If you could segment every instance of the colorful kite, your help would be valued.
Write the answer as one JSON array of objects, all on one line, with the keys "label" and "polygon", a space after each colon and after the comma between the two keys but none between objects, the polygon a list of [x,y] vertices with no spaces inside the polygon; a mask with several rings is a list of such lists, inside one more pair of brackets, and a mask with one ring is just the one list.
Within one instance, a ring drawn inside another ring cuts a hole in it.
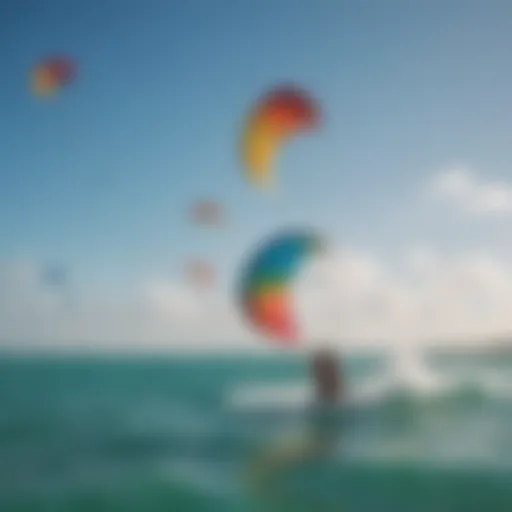
[{"label": "colorful kite", "polygon": [[262,97],[250,113],[243,132],[241,155],[243,164],[250,182],[255,186],[269,186],[273,180],[273,163],[279,148],[293,136],[301,132],[310,130],[317,126],[319,121],[319,111],[317,106],[305,91],[293,86],[285,86],[276,89]]},{"label": "colorful kite", "polygon": [[297,343],[299,336],[299,332],[293,309],[292,291],[291,287],[298,270],[307,258],[322,250],[324,243],[320,237],[310,232],[297,232],[284,234],[272,239],[261,247],[249,262],[242,277],[241,288],[241,305],[244,315],[253,327],[267,336],[288,345]]},{"label": "colorful kite", "polygon": [[192,209],[192,217],[195,222],[201,225],[209,227],[216,227],[222,224],[224,215],[221,206],[213,200],[204,200],[195,204]]},{"label": "colorful kite", "polygon": [[65,57],[54,57],[45,60],[36,66],[31,73],[31,89],[36,96],[47,97],[54,95],[60,89],[72,81],[76,76],[76,64],[71,60]]},{"label": "colorful kite", "polygon": [[208,263],[201,261],[193,261],[187,264],[186,273],[188,278],[193,284],[198,286],[202,288],[210,288],[214,283],[215,277],[215,273],[212,267]]}]

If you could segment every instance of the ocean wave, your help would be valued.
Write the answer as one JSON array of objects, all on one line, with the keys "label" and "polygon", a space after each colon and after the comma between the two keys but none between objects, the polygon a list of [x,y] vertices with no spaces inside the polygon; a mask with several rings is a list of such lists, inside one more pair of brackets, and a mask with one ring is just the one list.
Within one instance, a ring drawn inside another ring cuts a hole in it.
[{"label": "ocean wave", "polygon": [[160,469],[160,476],[169,481],[198,490],[218,495],[229,495],[236,494],[238,490],[234,483],[235,481],[232,474],[228,471],[223,470],[218,464],[210,465],[204,462],[191,459],[181,459],[163,464]]},{"label": "ocean wave", "polygon": [[163,434],[168,435],[187,435],[187,437],[202,437],[210,435],[218,431],[221,426],[219,420],[210,412],[206,415],[193,406],[176,402],[158,402],[138,408],[136,411],[130,413],[126,419],[126,426],[129,431],[155,435]]},{"label": "ocean wave", "polygon": [[[489,400],[512,401],[512,372],[497,373],[496,371],[468,371],[449,374],[434,371],[420,360],[408,357],[396,359],[388,371],[350,384],[347,393],[346,402],[350,405],[364,405],[379,404],[398,397],[404,397],[415,402],[450,398],[469,395]],[[309,382],[300,381],[286,384],[263,382],[242,385],[231,389],[225,398],[226,403],[231,407],[248,409],[255,408],[302,408],[313,401],[313,387]]]}]

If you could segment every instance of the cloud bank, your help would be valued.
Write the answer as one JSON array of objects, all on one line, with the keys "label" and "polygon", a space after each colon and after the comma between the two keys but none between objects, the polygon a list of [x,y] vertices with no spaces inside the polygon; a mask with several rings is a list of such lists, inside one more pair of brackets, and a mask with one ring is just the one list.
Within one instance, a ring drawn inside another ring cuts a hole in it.
[{"label": "cloud bank", "polygon": [[507,216],[512,214],[512,185],[504,182],[479,180],[471,170],[464,166],[456,166],[445,170],[435,176],[430,185],[429,190],[433,197],[444,201],[469,214],[481,216]]},{"label": "cloud bank", "polygon": [[[331,252],[323,259],[312,262],[298,278],[291,293],[294,307],[303,335],[302,347],[329,341],[347,347],[406,344],[481,344],[492,337],[506,338],[512,329],[512,264],[486,252],[461,254],[452,258],[432,248],[415,248],[404,251],[397,261],[385,260],[377,254],[356,249]],[[15,347],[51,347],[99,350],[177,350],[181,351],[256,350],[271,346],[249,329],[242,319],[234,297],[206,294],[160,277],[141,279],[136,292],[129,297],[87,297],[64,281],[64,286],[48,286],[44,267],[37,262],[0,262],[0,345]],[[466,214],[482,216],[507,216],[512,214],[512,185],[478,179],[467,167],[459,165],[435,174],[428,187],[429,198],[447,202]]]},{"label": "cloud bank", "polygon": [[312,268],[304,279],[316,282],[316,289],[305,281],[301,286],[301,308],[307,331],[314,336],[346,340],[365,344],[412,343],[419,344],[456,343],[469,344],[512,332],[512,319],[510,313],[512,305],[512,269],[488,254],[466,254],[450,259],[432,250],[417,248],[405,252],[397,265],[380,260],[374,255],[355,251],[338,254]]},{"label": "cloud bank", "polygon": [[[301,322],[306,346],[327,339],[349,347],[395,343],[428,343],[445,340],[466,343],[512,332],[512,266],[488,254],[464,254],[450,259],[435,251],[423,247],[405,251],[399,261],[385,261],[368,252],[351,250],[331,254],[307,267],[297,281],[294,293],[297,315]],[[134,297],[116,299],[100,297],[68,304],[59,291],[46,286],[40,280],[40,267],[34,264],[9,262],[0,265],[0,339],[9,346],[22,347],[27,345],[89,348],[94,350],[113,349],[209,351],[254,349],[265,345],[245,326],[233,301],[228,297],[198,294],[193,290],[162,279],[143,280]]]}]

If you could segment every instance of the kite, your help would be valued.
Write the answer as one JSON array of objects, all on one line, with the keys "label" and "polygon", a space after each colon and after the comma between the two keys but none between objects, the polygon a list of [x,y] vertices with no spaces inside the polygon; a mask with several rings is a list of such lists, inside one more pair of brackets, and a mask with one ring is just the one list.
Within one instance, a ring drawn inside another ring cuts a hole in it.
[{"label": "kite", "polygon": [[65,286],[67,282],[67,273],[65,268],[55,264],[51,264],[42,269],[41,274],[41,278],[44,283],[49,286],[57,286],[55,287]]},{"label": "kite", "polygon": [[49,97],[53,95],[64,86],[70,83],[76,76],[76,64],[68,58],[64,57],[54,57],[45,60],[37,65],[31,72],[31,89],[36,96],[43,97]]},{"label": "kite", "polygon": [[287,346],[295,345],[299,337],[299,329],[293,312],[292,285],[295,277],[305,261],[310,257],[323,250],[325,245],[323,239],[316,234],[306,231],[283,234],[273,238],[262,246],[250,260],[242,275],[240,293],[240,303],[244,316],[255,329],[266,336]]},{"label": "kite", "polygon": [[213,200],[201,200],[193,206],[191,214],[194,221],[195,222],[201,225],[209,227],[215,227],[222,224],[224,215],[221,206]]},{"label": "kite", "polygon": [[215,278],[215,274],[213,268],[205,262],[201,261],[192,261],[187,265],[186,269],[186,273],[189,280],[193,283],[199,286],[208,288],[212,286],[214,282]]},{"label": "kite", "polygon": [[319,110],[316,104],[304,90],[294,86],[283,86],[273,90],[260,99],[250,113],[246,122],[242,137],[241,158],[247,177],[252,185],[258,187],[268,187],[274,180],[274,173],[273,166],[278,150],[293,136],[301,132],[309,131],[319,124]]}]

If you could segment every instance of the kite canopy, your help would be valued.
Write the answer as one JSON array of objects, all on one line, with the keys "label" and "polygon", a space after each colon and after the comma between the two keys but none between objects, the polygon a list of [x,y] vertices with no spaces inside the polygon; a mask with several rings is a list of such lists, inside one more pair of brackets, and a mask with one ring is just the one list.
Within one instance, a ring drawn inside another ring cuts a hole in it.
[{"label": "kite canopy", "polygon": [[44,267],[41,271],[41,278],[44,284],[51,286],[61,286],[67,283],[67,273],[65,268],[61,266],[55,264],[51,264]]},{"label": "kite canopy", "polygon": [[257,103],[249,115],[243,133],[241,155],[243,164],[250,182],[255,186],[269,185],[273,180],[273,165],[279,148],[292,137],[302,131],[310,130],[318,124],[319,112],[316,104],[304,90],[294,86],[284,86],[275,89],[263,96]]},{"label": "kite canopy", "polygon": [[244,315],[255,329],[272,339],[288,345],[297,343],[299,336],[299,332],[293,309],[292,291],[291,287],[294,279],[306,259],[322,249],[323,241],[320,237],[310,232],[296,232],[281,235],[273,238],[262,246],[251,259],[243,274],[241,284],[241,307]]},{"label": "kite canopy", "polygon": [[212,267],[208,263],[201,261],[192,261],[188,263],[186,269],[186,273],[189,280],[194,284],[198,286],[207,288],[212,286],[214,282],[215,278],[215,273]]},{"label": "kite canopy", "polygon": [[33,92],[36,96],[47,97],[52,95],[73,80],[76,76],[76,66],[75,62],[68,58],[64,57],[53,57],[47,59],[40,63],[32,70],[31,77],[31,87]]},{"label": "kite canopy", "polygon": [[222,207],[216,202],[212,200],[203,200],[198,202],[193,206],[191,214],[194,222],[201,225],[211,227],[219,226],[223,220],[223,214]]}]

